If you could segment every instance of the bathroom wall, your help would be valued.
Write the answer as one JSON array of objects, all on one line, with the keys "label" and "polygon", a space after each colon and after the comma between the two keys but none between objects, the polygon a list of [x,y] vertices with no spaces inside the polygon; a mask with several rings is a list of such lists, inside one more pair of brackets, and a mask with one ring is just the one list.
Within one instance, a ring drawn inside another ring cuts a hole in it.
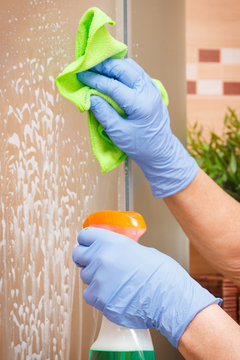
[{"label": "bathroom wall", "polygon": [[[129,11],[131,15],[129,20],[131,25],[129,33],[130,55],[154,78],[161,80],[165,87],[168,93],[170,102],[169,107],[172,128],[175,134],[185,143],[186,137],[186,108],[185,63],[185,9],[183,0],[152,0],[146,3],[146,0],[131,0],[129,7]],[[133,164],[133,205],[135,210],[143,214],[147,224],[147,231],[142,240],[142,244],[154,247],[166,253],[174,258],[188,269],[188,242],[184,234],[167,208],[162,199],[154,199],[149,186],[141,171],[136,165]],[[182,357],[167,341],[158,331],[151,331],[156,353],[156,359],[182,359]]]},{"label": "bathroom wall", "polygon": [[[186,69],[187,91],[187,124],[189,128],[196,122],[202,126],[204,135],[207,137],[210,129],[220,134],[222,133],[224,116],[227,111],[228,106],[236,110],[238,115],[240,114],[240,4],[239,0],[186,0]],[[190,246],[190,269],[191,273],[216,273],[216,270],[211,267],[200,255],[193,246]]]},{"label": "bathroom wall", "polygon": [[111,31],[120,40],[123,35],[122,1],[94,1],[34,0],[18,1],[10,0],[1,3],[0,10],[1,45],[0,126],[1,132],[0,171],[1,180],[0,203],[0,257],[1,261],[0,276],[0,359],[87,359],[89,348],[96,334],[97,312],[85,304],[82,299],[83,286],[79,279],[79,271],[72,262],[71,255],[76,243],[76,237],[86,216],[92,212],[105,209],[125,209],[124,191],[124,164],[107,174],[102,175],[98,164],[92,153],[89,137],[86,115],[80,114],[77,108],[58,93],[55,84],[55,78],[74,58],[75,36],[79,20],[87,8],[95,4],[117,21],[117,27]]},{"label": "bathroom wall", "polygon": [[190,126],[196,121],[202,124],[207,134],[210,129],[221,133],[224,116],[229,105],[240,113],[240,3],[238,0],[186,0],[186,42],[187,82],[187,111],[188,125]]}]

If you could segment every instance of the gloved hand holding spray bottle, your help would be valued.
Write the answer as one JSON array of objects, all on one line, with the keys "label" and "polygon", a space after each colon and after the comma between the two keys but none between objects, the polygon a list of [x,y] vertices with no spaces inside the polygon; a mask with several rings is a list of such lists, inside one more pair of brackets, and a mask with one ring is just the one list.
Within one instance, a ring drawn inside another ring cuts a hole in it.
[{"label": "gloved hand holding spray bottle", "polygon": [[[178,342],[186,328],[198,312],[211,304],[222,302],[203,288],[194,280],[189,275],[175,260],[155,249],[143,246],[133,241],[126,234],[133,236],[133,229],[136,225],[135,239],[139,238],[138,232],[144,229],[138,225],[139,214],[130,218],[130,226],[123,225],[123,221],[118,220],[127,213],[116,212],[115,221],[107,222],[107,217],[101,219],[95,215],[83,225],[88,226],[79,233],[78,238],[79,245],[73,250],[73,261],[82,268],[80,275],[83,282],[88,285],[83,294],[87,303],[100,310],[107,319],[104,318],[99,337],[92,346],[89,359],[122,360],[155,360],[152,344],[148,332],[132,329],[143,329],[156,328],[166,337],[174,347],[178,347]],[[108,320],[121,326],[111,324]],[[118,232],[109,231],[111,229]]]}]

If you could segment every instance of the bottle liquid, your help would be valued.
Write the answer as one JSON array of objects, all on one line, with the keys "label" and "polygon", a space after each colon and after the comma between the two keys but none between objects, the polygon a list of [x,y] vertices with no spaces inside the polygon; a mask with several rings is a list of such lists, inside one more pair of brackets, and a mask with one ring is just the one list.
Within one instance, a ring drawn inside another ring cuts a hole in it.
[{"label": "bottle liquid", "polygon": [[[155,356],[151,337],[148,329],[130,329],[113,323],[103,316],[101,327],[97,338],[90,349],[89,360],[155,360]],[[127,236],[137,242],[146,230],[146,225],[142,216],[136,212],[130,211],[123,212],[119,211],[100,211],[92,214],[86,219],[83,225],[84,228],[89,226],[107,229]]]}]

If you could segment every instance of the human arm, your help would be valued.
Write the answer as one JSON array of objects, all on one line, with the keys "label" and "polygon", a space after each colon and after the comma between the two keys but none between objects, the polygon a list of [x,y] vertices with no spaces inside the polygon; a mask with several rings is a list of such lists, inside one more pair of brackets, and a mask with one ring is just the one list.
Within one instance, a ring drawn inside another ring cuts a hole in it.
[{"label": "human arm", "polygon": [[240,327],[228,314],[215,304],[214,304],[207,307],[196,315],[183,334],[179,342],[178,349],[186,360],[210,360],[214,359],[223,360],[235,360],[239,359],[240,349]]},{"label": "human arm", "polygon": [[240,286],[240,204],[225,192],[199,168],[198,174],[190,185],[175,195],[165,198],[164,201],[175,217],[196,249],[203,255],[214,268]]},{"label": "human arm", "polygon": [[[217,354],[219,359],[225,359],[238,360],[240,346],[239,327],[216,305],[211,305],[221,301],[213,296],[190,277],[186,271],[175,261],[166,255],[154,249],[142,246],[124,236],[106,230],[93,228],[86,228],[79,233],[78,238],[79,246],[73,251],[73,258],[76,264],[82,267],[81,278],[88,286],[84,291],[84,297],[87,303],[99,309],[110,320],[120,325],[132,328],[150,328],[154,327],[158,330],[188,359],[206,360],[211,359]],[[229,357],[229,344],[231,344],[232,357]]]}]

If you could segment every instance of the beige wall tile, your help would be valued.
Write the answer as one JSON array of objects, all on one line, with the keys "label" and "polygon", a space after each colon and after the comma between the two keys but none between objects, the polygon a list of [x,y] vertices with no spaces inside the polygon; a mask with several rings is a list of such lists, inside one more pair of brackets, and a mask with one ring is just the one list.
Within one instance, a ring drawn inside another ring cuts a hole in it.
[{"label": "beige wall tile", "polygon": [[196,121],[204,127],[204,131],[206,134],[211,130],[215,131],[220,134],[222,132],[224,115],[227,111],[228,106],[237,110],[238,114],[240,113],[240,105],[239,96],[231,96],[207,97],[201,96],[203,97],[192,95],[194,96],[189,95],[187,98],[187,115],[188,127],[191,127]]},{"label": "beige wall tile", "polygon": [[188,39],[187,38],[186,55],[186,62],[189,63],[197,63],[198,59],[198,50],[196,46],[197,45],[192,46],[188,43]]},{"label": "beige wall tile", "polygon": [[222,65],[218,63],[200,63],[197,65],[198,69],[198,79],[223,79],[223,75],[224,71],[223,69],[223,65]]},{"label": "beige wall tile", "polygon": [[203,63],[199,63],[197,66],[198,79],[219,79],[225,81],[240,81],[240,65],[229,65],[217,64]]},{"label": "beige wall tile", "polygon": [[194,47],[197,43],[198,48],[210,48],[233,47],[240,47],[240,2],[239,0],[186,0],[187,37],[187,46]]}]

